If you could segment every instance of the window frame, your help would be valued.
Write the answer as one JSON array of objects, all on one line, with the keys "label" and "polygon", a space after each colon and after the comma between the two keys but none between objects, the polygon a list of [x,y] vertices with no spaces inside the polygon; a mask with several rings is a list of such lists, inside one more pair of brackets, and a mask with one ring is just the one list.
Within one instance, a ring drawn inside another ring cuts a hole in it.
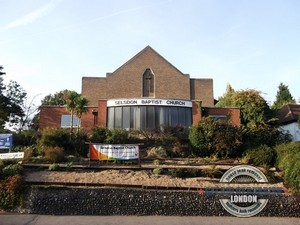
[{"label": "window frame", "polygon": [[[60,127],[63,128],[71,128],[71,115],[69,114],[65,114],[61,115],[61,123]],[[81,120],[75,115],[73,115],[73,127],[77,127],[79,125],[80,128],[81,126]],[[65,124],[67,125],[64,125]]]}]

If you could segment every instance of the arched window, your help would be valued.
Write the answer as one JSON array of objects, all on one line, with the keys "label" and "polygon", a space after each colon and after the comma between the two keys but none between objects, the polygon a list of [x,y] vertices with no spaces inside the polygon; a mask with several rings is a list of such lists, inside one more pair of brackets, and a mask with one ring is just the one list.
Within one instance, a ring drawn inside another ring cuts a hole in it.
[{"label": "arched window", "polygon": [[150,68],[146,69],[143,75],[143,97],[154,97],[154,80],[155,78],[153,73]]}]

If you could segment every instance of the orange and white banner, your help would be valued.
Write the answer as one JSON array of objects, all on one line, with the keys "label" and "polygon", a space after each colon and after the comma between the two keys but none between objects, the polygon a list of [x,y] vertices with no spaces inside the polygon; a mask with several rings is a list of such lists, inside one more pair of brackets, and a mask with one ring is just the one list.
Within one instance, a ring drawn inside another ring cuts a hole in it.
[{"label": "orange and white banner", "polygon": [[139,146],[137,145],[106,145],[94,144],[90,144],[90,160],[131,160],[138,159],[139,157]]}]

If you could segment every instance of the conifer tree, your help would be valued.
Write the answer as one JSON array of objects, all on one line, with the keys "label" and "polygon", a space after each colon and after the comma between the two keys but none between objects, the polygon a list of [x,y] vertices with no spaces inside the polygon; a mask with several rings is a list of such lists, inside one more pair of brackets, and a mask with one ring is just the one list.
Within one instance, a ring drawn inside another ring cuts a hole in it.
[{"label": "conifer tree", "polygon": [[276,109],[280,109],[283,105],[290,103],[296,103],[295,99],[292,96],[287,85],[285,85],[282,83],[280,83],[278,87],[278,89],[275,102],[273,104],[272,108]]}]

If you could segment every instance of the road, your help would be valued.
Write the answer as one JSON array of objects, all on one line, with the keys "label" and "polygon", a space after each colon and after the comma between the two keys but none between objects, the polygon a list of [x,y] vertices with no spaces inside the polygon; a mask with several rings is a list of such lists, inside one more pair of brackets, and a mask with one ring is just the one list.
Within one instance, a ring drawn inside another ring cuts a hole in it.
[{"label": "road", "polygon": [[6,214],[0,214],[0,225],[66,225],[70,224],[75,225],[186,225],[184,224],[191,225],[256,225],[260,224],[267,225],[300,225],[300,218],[276,217],[257,217],[247,218],[225,217],[178,217],[150,216],[56,216],[36,215],[22,214],[24,215]]}]

